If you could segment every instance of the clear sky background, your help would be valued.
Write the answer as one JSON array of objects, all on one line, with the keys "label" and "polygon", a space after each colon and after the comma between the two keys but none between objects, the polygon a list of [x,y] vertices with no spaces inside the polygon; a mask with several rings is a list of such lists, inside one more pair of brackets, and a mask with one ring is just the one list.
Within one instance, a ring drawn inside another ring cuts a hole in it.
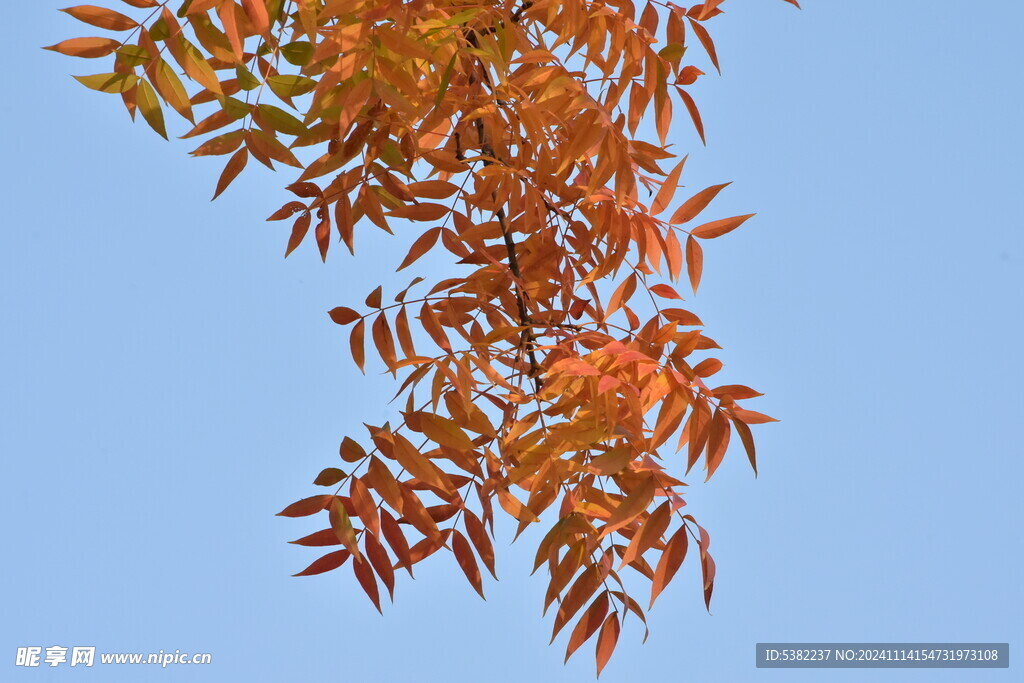
[{"label": "clear sky background", "polygon": [[[309,481],[334,459],[342,436],[389,417],[385,404],[395,386],[382,375],[359,376],[347,357],[345,332],[328,321],[326,309],[361,299],[402,254],[405,242],[360,235],[361,258],[318,259],[310,242],[285,261],[286,226],[262,221],[285,200],[290,176],[253,169],[215,203],[209,203],[220,162],[188,159],[189,141],[165,143],[142,124],[130,125],[118,99],[87,90],[69,78],[97,66],[37,49],[89,30],[46,1],[18,4],[0,28],[7,51],[1,119],[3,248],[0,254],[0,513],[5,544],[0,631],[0,680],[324,681],[523,682],[593,681],[591,646],[563,667],[564,636],[548,648],[551,619],[540,616],[545,577],[527,575],[538,532],[511,546],[507,528],[498,541],[500,582],[487,583],[488,602],[476,597],[449,556],[439,554],[396,588],[397,603],[378,616],[346,570],[314,578],[291,579],[317,552],[285,544],[314,525],[272,516],[285,505],[315,492]],[[1020,566],[1022,366],[1022,97],[1024,2],[997,0],[979,5],[947,1],[806,2],[802,13],[778,0],[730,0],[712,25],[724,72],[694,88],[708,127],[708,148],[702,149],[683,114],[674,139],[691,156],[684,179],[692,189],[734,180],[712,207],[715,217],[759,212],[743,229],[706,245],[706,278],[692,306],[725,349],[723,380],[746,382],[767,394],[750,405],[783,421],[757,429],[761,474],[756,481],[738,448],[708,486],[691,481],[690,508],[710,531],[719,570],[711,616],[703,610],[697,564],[688,565],[650,613],[651,639],[627,628],[602,681],[858,681],[867,671],[766,671],[753,668],[757,641],[1008,641],[1018,662],[1010,671],[873,670],[872,681],[1018,680],[1024,625]],[[23,670],[13,666],[17,646],[94,645],[103,652],[210,651],[214,664],[155,672],[128,666]]]}]

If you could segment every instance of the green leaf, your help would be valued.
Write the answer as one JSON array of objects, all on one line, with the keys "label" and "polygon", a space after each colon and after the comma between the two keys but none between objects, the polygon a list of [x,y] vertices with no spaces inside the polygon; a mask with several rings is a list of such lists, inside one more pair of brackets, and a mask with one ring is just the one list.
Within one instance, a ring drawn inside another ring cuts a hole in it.
[{"label": "green leaf", "polygon": [[247,116],[250,112],[250,106],[244,102],[233,97],[223,97],[218,99],[224,112],[233,119],[237,120]]},{"label": "green leaf", "polygon": [[281,47],[280,52],[285,59],[290,63],[296,66],[306,66],[310,61],[314,53],[314,49],[311,43],[306,41],[297,41]]},{"label": "green leaf", "polygon": [[307,93],[313,90],[316,86],[316,81],[308,77],[296,75],[280,75],[267,78],[267,83],[271,90],[279,97],[283,99],[287,99]]},{"label": "green leaf", "polygon": [[153,72],[153,84],[158,93],[181,115],[189,121],[194,123],[191,105],[186,89],[172,67],[164,59],[159,59]]},{"label": "green leaf", "polygon": [[101,92],[110,93],[123,93],[128,91],[139,82],[139,78],[134,74],[107,73],[87,76],[75,76],[74,78],[87,87]]},{"label": "green leaf", "polygon": [[117,59],[119,63],[127,67],[133,67],[143,65],[150,61],[152,57],[146,49],[137,45],[124,45],[117,50]]},{"label": "green leaf", "polygon": [[253,90],[259,87],[262,82],[257,78],[245,67],[241,65],[237,65],[235,70],[237,79],[240,87],[244,90],[248,91]]},{"label": "green leaf", "polygon": [[145,80],[139,81],[139,90],[137,98],[137,104],[145,120],[158,134],[167,139],[164,117],[158,97],[152,86]]},{"label": "green leaf", "polygon": [[269,104],[259,104],[257,108],[260,116],[271,126],[276,130],[289,135],[298,136],[306,134],[308,130],[298,119],[280,108]]}]

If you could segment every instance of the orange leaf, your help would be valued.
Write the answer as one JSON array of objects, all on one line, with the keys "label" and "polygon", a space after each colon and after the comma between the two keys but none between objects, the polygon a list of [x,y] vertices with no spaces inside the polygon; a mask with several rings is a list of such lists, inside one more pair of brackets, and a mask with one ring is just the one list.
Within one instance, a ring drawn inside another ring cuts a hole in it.
[{"label": "orange leaf", "polygon": [[407,255],[398,268],[396,272],[406,268],[417,260],[434,246],[441,231],[441,227],[436,227],[428,230],[419,237],[412,245]]},{"label": "orange leaf", "polygon": [[610,613],[602,626],[597,640],[596,653],[597,675],[599,677],[603,669],[609,660],[616,646],[620,630],[620,626],[617,614],[617,612]]},{"label": "orange leaf", "polygon": [[358,368],[364,372],[365,354],[364,341],[365,319],[360,319],[353,328],[350,337],[350,348],[352,357]]},{"label": "orange leaf", "polygon": [[270,20],[263,0],[241,0],[243,9],[253,26],[259,34],[270,39]]},{"label": "orange leaf", "polygon": [[697,316],[691,312],[684,309],[676,308],[668,308],[661,311],[662,315],[678,324],[686,326],[702,326],[703,324]]},{"label": "orange leaf", "polygon": [[380,527],[377,512],[376,505],[369,491],[363,481],[357,477],[353,477],[350,486],[350,498],[355,512],[362,521],[363,525],[368,529],[376,536],[380,536]]},{"label": "orange leaf", "polygon": [[692,229],[689,233],[694,237],[705,239],[715,238],[725,234],[737,228],[750,218],[755,214],[746,215],[728,218],[710,222]]},{"label": "orange leaf", "polygon": [[706,208],[709,203],[716,197],[719,192],[732,183],[726,183],[709,187],[696,194],[686,201],[673,215],[669,222],[672,224],[680,224],[690,221]]},{"label": "orange leaf", "polygon": [[741,420],[748,425],[753,424],[760,424],[770,422],[777,422],[777,420],[761,413],[736,407],[729,409],[733,416]]},{"label": "orange leaf", "polygon": [[410,576],[413,577],[412,565],[410,549],[398,522],[386,511],[386,510],[380,509],[380,517],[382,533],[394,552],[399,561],[398,566],[405,567]]},{"label": "orange leaf", "polygon": [[668,285],[664,284],[657,284],[649,288],[651,292],[663,298],[673,299],[677,299],[681,300],[682,298],[676,291],[675,289]]},{"label": "orange leaf", "polygon": [[650,603],[652,607],[658,596],[672,579],[685,559],[688,546],[687,530],[685,524],[676,531],[667,543],[659,561],[652,584],[652,590]]},{"label": "orange leaf", "polygon": [[665,240],[665,254],[669,269],[670,276],[674,280],[678,280],[681,273],[683,262],[683,256],[681,247],[675,230],[671,230],[668,234]]},{"label": "orange leaf", "polygon": [[467,509],[463,509],[463,518],[467,533],[478,553],[488,570],[495,579],[497,579],[495,571],[495,558],[492,544],[484,526],[473,512]]},{"label": "orange leaf", "polygon": [[410,330],[405,306],[402,306],[395,318],[395,325],[396,331],[401,347],[406,358],[411,358],[417,355],[414,346]]},{"label": "orange leaf", "polygon": [[713,64],[719,72],[721,72],[715,47],[713,42],[708,32],[703,26],[692,19],[689,19],[690,24],[698,38],[708,54]]},{"label": "orange leaf", "polygon": [[455,491],[452,483],[444,473],[425,456],[418,451],[409,441],[399,434],[394,434],[395,445],[394,454],[399,464],[415,477],[426,484],[445,491]]},{"label": "orange leaf", "polygon": [[429,303],[424,303],[421,309],[419,318],[424,329],[431,337],[436,344],[443,350],[452,353],[452,348],[450,342],[439,321],[436,314]]},{"label": "orange leaf", "polygon": [[429,203],[420,203],[401,207],[388,212],[387,215],[391,217],[408,219],[416,221],[430,221],[437,220],[445,216],[451,210],[447,207],[439,204]]},{"label": "orange leaf", "polygon": [[654,478],[649,476],[615,508],[600,535],[601,539],[614,531],[630,524],[649,506],[654,497],[655,485]]},{"label": "orange leaf", "polygon": [[632,449],[627,446],[623,446],[614,448],[591,460],[588,464],[590,471],[603,476],[608,476],[620,472],[635,458]]},{"label": "orange leaf", "polygon": [[238,22],[238,7],[233,0],[230,2],[222,2],[218,5],[216,10],[224,29],[226,35],[232,48],[232,53],[240,63],[244,55],[244,40],[239,29]]},{"label": "orange leaf", "polygon": [[684,156],[664,180],[659,191],[651,205],[650,214],[655,215],[661,214],[672,200],[678,186],[680,176],[688,157]]},{"label": "orange leaf", "polygon": [[366,483],[374,488],[381,497],[385,501],[397,512],[401,513],[402,507],[402,495],[400,486],[386,465],[379,458],[373,457],[370,462],[367,474],[363,477]]},{"label": "orange leaf", "polygon": [[714,395],[719,398],[728,397],[734,400],[739,400],[759,397],[764,395],[744,385],[722,385],[712,390]]},{"label": "orange leaf", "polygon": [[389,368],[393,368],[397,363],[397,355],[393,336],[385,314],[382,313],[377,316],[372,325],[372,335],[375,346],[382,359]]},{"label": "orange leaf", "polygon": [[580,618],[570,637],[564,661],[567,662],[571,655],[592,636],[601,626],[608,612],[609,603],[607,591],[597,597]]},{"label": "orange leaf", "polygon": [[699,377],[706,378],[720,371],[724,364],[720,360],[713,358],[708,358],[701,362],[693,368],[694,373]]},{"label": "orange leaf", "polygon": [[691,414],[684,431],[689,443],[688,452],[687,473],[699,458],[706,442],[711,420],[710,411],[703,399],[693,402]]},{"label": "orange leaf", "polygon": [[749,461],[756,477],[757,471],[755,445],[752,435],[749,428],[745,423],[738,419],[733,419],[733,426],[740,437],[741,441],[748,456]]},{"label": "orange leaf", "polygon": [[132,29],[139,25],[136,21],[125,15],[109,9],[88,5],[81,5],[60,10],[85,23],[102,28],[115,31],[123,31]]},{"label": "orange leaf", "polygon": [[660,540],[669,524],[671,516],[670,503],[666,501],[650,514],[632,540],[623,555],[620,569],[642,555],[656,543]]},{"label": "orange leaf", "polygon": [[452,549],[456,559],[460,567],[473,587],[482,598],[485,598],[482,587],[482,578],[475,558],[470,547],[469,543],[461,533],[453,529],[451,539]]},{"label": "orange leaf", "polygon": [[423,197],[433,199],[444,199],[459,191],[459,187],[447,181],[435,180],[426,181],[411,183],[408,187],[412,194],[418,197]]},{"label": "orange leaf", "polygon": [[694,293],[696,294],[702,274],[703,264],[703,252],[699,243],[691,235],[687,237],[686,248],[686,260],[689,279]]},{"label": "orange leaf", "polygon": [[599,567],[595,565],[590,565],[573,584],[562,601],[557,612],[551,640],[553,642],[558,633],[564,626],[579,610],[582,606],[594,593],[601,584],[602,576]]},{"label": "orange leaf", "polygon": [[706,145],[706,139],[703,125],[699,111],[691,95],[681,88],[676,89],[689,113],[696,129],[703,143]]},{"label": "orange leaf", "polygon": [[85,37],[67,40],[54,45],[43,48],[66,55],[85,58],[100,58],[108,55],[121,46],[120,42],[112,39],[96,37]]},{"label": "orange leaf", "polygon": [[421,501],[410,489],[403,487],[402,491],[403,497],[403,520],[409,523],[430,540],[436,540],[441,537],[441,533],[436,524],[426,510]]},{"label": "orange leaf", "polygon": [[372,308],[381,308],[382,302],[382,286],[377,286],[367,297],[365,301],[365,305]]},{"label": "orange leaf", "polygon": [[423,434],[438,444],[452,448],[459,451],[467,452],[473,449],[472,442],[463,430],[453,421],[438,415],[430,414],[423,414],[420,425]]},{"label": "orange leaf", "polygon": [[355,557],[362,563],[362,557],[357,547],[355,531],[352,525],[345,507],[341,500],[334,498],[331,503],[329,513],[331,526],[338,538]]}]

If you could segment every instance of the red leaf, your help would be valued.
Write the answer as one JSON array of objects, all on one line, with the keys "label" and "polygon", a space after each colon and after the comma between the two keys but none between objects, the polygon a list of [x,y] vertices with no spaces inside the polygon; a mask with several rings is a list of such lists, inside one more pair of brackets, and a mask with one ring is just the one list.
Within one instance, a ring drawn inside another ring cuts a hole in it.
[{"label": "red leaf", "polygon": [[376,535],[367,532],[364,536],[364,548],[366,556],[369,560],[372,566],[389,592],[389,596],[393,602],[394,587],[395,583],[393,567],[385,549],[381,544]]},{"label": "red leaf", "polygon": [[221,174],[218,181],[213,199],[217,198],[241,172],[246,166],[248,159],[248,148],[242,147],[231,157]]},{"label": "red leaf", "polygon": [[336,569],[344,564],[350,556],[350,551],[343,549],[328,554],[318,559],[302,571],[292,576],[307,576],[319,574]]},{"label": "red leaf", "polygon": [[345,325],[360,319],[361,317],[357,312],[352,309],[345,307],[337,307],[330,310],[329,315],[333,322],[340,325]]},{"label": "red leaf", "polygon": [[667,543],[658,564],[652,584],[652,590],[650,603],[652,607],[658,596],[672,579],[683,562],[688,548],[687,530],[685,524],[676,531]]},{"label": "red leaf", "polygon": [[710,479],[723,460],[727,449],[730,438],[729,422],[720,410],[716,410],[711,423],[708,441],[708,451],[706,456],[707,464],[707,472],[706,481]]},{"label": "red leaf", "polygon": [[283,510],[277,514],[277,516],[294,517],[308,516],[321,511],[334,499],[334,496],[328,495],[317,495],[300,500],[288,506]]},{"label": "red leaf", "polygon": [[296,220],[293,227],[286,250],[285,258],[299,246],[307,232],[311,222],[311,214],[307,211],[300,215]]},{"label": "red leaf", "polygon": [[663,298],[674,299],[682,299],[682,297],[677,293],[675,289],[668,285],[664,284],[657,284],[649,288],[651,292]]},{"label": "red leaf", "polygon": [[405,567],[411,577],[413,576],[411,556],[410,549],[403,533],[399,525],[393,517],[385,510],[381,509],[380,514],[381,528],[385,539],[391,547],[399,561],[398,566]]},{"label": "red leaf", "polygon": [[371,600],[378,612],[382,614],[380,603],[379,592],[374,573],[370,563],[366,561],[355,561],[352,565],[355,576],[360,585],[366,594]]},{"label": "red leaf", "polygon": [[315,547],[326,546],[341,545],[333,529],[328,528],[313,533],[289,543],[304,546],[311,546]]},{"label": "red leaf", "polygon": [[704,587],[704,598],[707,610],[710,611],[710,602],[714,586],[714,581],[716,570],[715,562],[709,553],[705,551],[702,558],[702,572]]}]

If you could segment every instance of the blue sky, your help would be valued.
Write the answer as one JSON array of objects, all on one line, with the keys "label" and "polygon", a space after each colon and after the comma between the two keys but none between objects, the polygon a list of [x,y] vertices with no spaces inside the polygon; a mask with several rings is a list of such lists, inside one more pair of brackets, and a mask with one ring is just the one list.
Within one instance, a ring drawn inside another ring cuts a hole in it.
[{"label": "blue sky", "polygon": [[[767,394],[753,406],[783,420],[758,430],[760,478],[735,449],[709,485],[693,480],[688,503],[712,534],[718,577],[711,616],[703,611],[697,567],[688,565],[650,613],[651,639],[627,629],[602,680],[727,681],[864,680],[863,671],[756,671],[756,641],[1010,641],[1011,653],[1023,646],[1020,531],[1021,424],[1022,178],[1024,101],[1019,93],[1024,3],[996,0],[977,8],[954,2],[805,2],[802,13],[777,0],[731,0],[712,26],[724,72],[694,88],[709,131],[704,149],[681,115],[673,141],[692,154],[683,180],[693,189],[734,180],[713,206],[720,216],[759,212],[743,229],[707,245],[704,283],[692,306],[725,349],[723,379],[746,382]],[[115,98],[88,91],[69,78],[93,65],[37,49],[83,31],[50,1],[19,4],[18,19],[0,27],[10,52],[0,113],[4,239],[0,272],[0,516],[7,545],[0,643],[0,679],[144,680],[132,666],[25,670],[13,666],[17,646],[92,645],[105,652],[210,651],[212,666],[167,668],[160,681],[296,680],[553,682],[594,680],[589,651],[562,665],[565,637],[549,648],[550,621],[539,616],[545,578],[528,576],[535,536],[498,538],[500,582],[487,584],[488,602],[477,598],[449,557],[426,563],[379,617],[346,572],[305,579],[289,578],[316,555],[285,543],[312,528],[272,514],[312,490],[310,479],[334,461],[338,440],[365,422],[384,422],[393,385],[379,374],[358,375],[347,358],[343,334],[324,314],[335,305],[358,300],[404,250],[367,232],[360,259],[335,258],[322,265],[309,244],[284,261],[285,228],[262,220],[283,202],[288,177],[254,169],[211,205],[218,164],[188,158],[186,141],[166,143],[140,124],[132,126]],[[874,671],[873,681],[1012,680],[1011,671]]]}]

